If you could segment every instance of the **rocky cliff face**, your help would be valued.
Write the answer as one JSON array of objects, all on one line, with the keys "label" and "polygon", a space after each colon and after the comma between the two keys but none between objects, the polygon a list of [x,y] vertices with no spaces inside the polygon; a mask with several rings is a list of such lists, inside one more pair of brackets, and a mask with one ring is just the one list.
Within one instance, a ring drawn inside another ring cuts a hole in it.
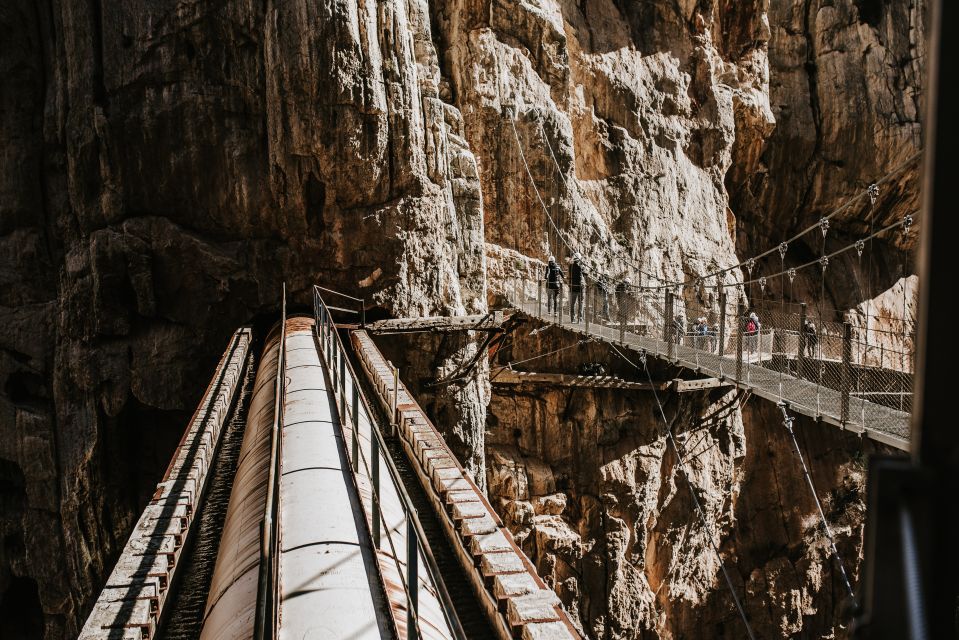
[{"label": "rocky cliff face", "polygon": [[[293,309],[306,309],[314,281],[363,297],[377,312],[401,315],[480,312],[517,270],[532,269],[548,254],[580,249],[594,266],[644,282],[698,275],[776,242],[896,164],[918,146],[923,24],[921,6],[859,0],[692,1],[430,0],[104,3],[81,0],[11,1],[0,10],[0,314],[5,327],[0,342],[0,611],[29,611],[13,634],[71,637],[160,472],[230,332],[241,322],[272,322],[286,280]],[[720,589],[665,580],[684,595],[666,617],[664,596],[628,585],[637,565],[630,554],[604,577],[578,580],[580,620],[586,629],[624,629],[641,618],[664,633],[683,626],[681,611],[729,612]],[[623,525],[584,525],[580,536],[618,550],[594,558],[625,558],[647,527],[638,517],[664,501],[634,497],[673,482],[673,471],[653,469],[661,441],[639,456],[651,480],[626,480],[634,461],[576,481],[582,496],[611,482],[628,509],[568,498],[567,507],[588,520],[606,510]],[[483,478],[486,388],[484,358],[468,379],[433,393],[432,405],[471,469]],[[871,266],[828,284],[834,307],[848,309],[888,288],[899,276],[903,242],[882,243]],[[425,342],[408,375],[432,379],[478,353],[476,341]],[[915,203],[914,169],[881,194],[875,224],[895,218]],[[732,434],[708,473],[717,487],[749,472]],[[651,579],[663,580],[671,552],[648,560]],[[862,211],[849,211],[837,233],[860,233]],[[734,435],[752,427],[734,416],[723,429]],[[709,503],[717,528],[732,507]],[[798,601],[819,596],[797,576]],[[714,400],[683,409],[692,417],[706,414]],[[668,510],[657,535],[673,537]]]},{"label": "rocky cliff face", "polygon": [[[794,235],[886,175],[907,163],[921,149],[925,4],[920,0],[886,2],[879,0],[778,0],[769,3],[769,101],[776,125],[764,144],[756,145],[755,163],[738,164],[725,176],[738,221],[737,248],[745,255],[754,255]],[[875,239],[861,260],[853,251],[831,262],[824,282],[828,307],[847,309],[879,294],[914,271],[912,255],[918,236],[914,230],[909,237],[895,232]],[[842,211],[832,222],[826,248],[831,252],[918,209],[919,160],[907,166],[883,187],[875,204],[863,197]],[[822,255],[821,235],[810,234],[790,248],[786,267],[798,265]],[[823,285],[816,269],[800,273],[790,292],[796,300],[816,300]],[[768,264],[759,264],[759,271],[780,272],[780,259],[775,253]],[[770,295],[778,299],[782,292],[779,282],[770,281]]]},{"label": "rocky cliff face", "polygon": [[[590,638],[743,638],[746,634],[711,544],[716,544],[757,637],[847,637],[848,597],[780,411],[774,404],[727,389],[662,395],[663,409],[685,463],[685,472],[668,442],[658,404],[649,391],[498,385],[494,384],[487,437],[490,496],[522,545]],[[834,428],[801,418],[794,423],[801,450],[815,482],[840,553],[853,580],[858,573],[863,521],[864,457],[875,445]],[[623,377],[643,380],[646,375],[600,344],[565,351],[537,366],[538,371],[572,371],[582,362],[597,361]],[[571,344],[576,338],[551,330],[517,339],[506,357],[520,359]],[[650,362],[654,379],[669,379],[677,372]],[[700,518],[691,490],[704,511]]]},{"label": "rocky cliff face", "polygon": [[[0,10],[2,181],[0,185],[0,317],[7,328],[0,340],[0,497],[3,543],[0,549],[0,599],[6,606],[32,590],[28,605],[43,613],[47,638],[71,638],[164,464],[234,326],[276,312],[284,279],[294,305],[309,305],[314,281],[361,296],[396,315],[478,312],[485,309],[484,231],[476,160],[465,142],[460,111],[439,97],[440,76],[425,2],[378,3],[185,3],[13,2]],[[477,434],[481,453],[484,401],[475,401],[461,412],[459,429]]]}]

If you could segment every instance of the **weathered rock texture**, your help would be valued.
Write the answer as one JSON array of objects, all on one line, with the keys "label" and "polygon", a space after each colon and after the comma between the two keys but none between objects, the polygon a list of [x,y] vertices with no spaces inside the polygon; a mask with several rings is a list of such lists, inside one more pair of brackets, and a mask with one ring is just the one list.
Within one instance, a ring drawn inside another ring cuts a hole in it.
[{"label": "weathered rock texture", "polygon": [[[746,636],[709,538],[717,545],[758,637],[845,637],[845,589],[778,408],[774,404],[721,389],[684,394],[662,394],[662,403],[705,517],[705,527],[697,511],[687,481],[668,442],[659,409],[651,392],[534,386],[520,388],[495,386],[489,409],[488,466],[490,496],[528,554],[591,638],[740,638]],[[840,552],[853,579],[858,572],[863,516],[864,456],[874,445],[836,429],[802,419],[794,423],[801,449],[812,474]],[[565,351],[538,365],[537,370],[575,370],[580,361],[600,361],[619,375],[642,379],[643,375],[601,345]],[[517,341],[508,357],[521,358],[568,344],[574,339],[550,330]],[[654,378],[667,379],[676,372],[651,363]]]},{"label": "weathered rock texture", "polygon": [[[426,2],[195,2],[113,3],[52,1],[5,3],[0,12],[0,257],[0,320],[6,328],[0,340],[0,535],[0,609],[14,605],[42,612],[47,639],[73,637],[200,395],[224,343],[237,325],[260,317],[274,320],[284,279],[295,305],[311,304],[310,285],[317,282],[358,295],[396,315],[481,312],[486,306],[481,195],[476,163],[466,143],[459,110],[439,98],[439,75]],[[460,425],[481,453],[484,400],[476,379]]]},{"label": "weathered rock texture", "polygon": [[[922,146],[922,131],[925,3],[920,0],[886,2],[879,0],[775,0],[769,3],[769,102],[777,124],[765,144],[756,146],[754,163],[738,163],[725,176],[737,217],[737,248],[742,255],[754,255],[788,239],[912,158]],[[915,272],[911,255],[918,237],[915,225],[909,238],[893,232],[876,239],[860,260],[853,250],[830,262],[825,287],[828,307],[846,310],[892,286],[900,278]],[[919,209],[918,182],[920,164],[917,159],[882,188],[874,206],[863,196],[832,220],[826,251],[836,250]],[[793,244],[787,256],[786,267],[802,264],[822,254],[822,236],[814,232]],[[818,268],[801,272],[787,292],[801,302],[820,298],[821,281]],[[780,257],[775,253],[756,273],[780,271]],[[770,282],[770,295],[777,299],[782,293],[778,279]]]},{"label": "weathered rock texture", "polygon": [[[0,611],[26,611],[22,628],[0,632],[71,638],[168,457],[229,335],[242,322],[273,323],[283,280],[288,283],[293,309],[307,310],[314,281],[363,297],[381,314],[476,313],[519,270],[534,271],[549,252],[566,258],[565,243],[584,252],[595,268],[640,279],[692,277],[777,242],[906,158],[918,146],[923,22],[920,4],[859,1],[605,0],[392,0],[108,3],[83,0],[11,0],[0,11],[0,323],[0,602]],[[484,357],[474,340],[451,340],[409,360],[409,376],[436,380],[479,353],[471,377],[435,392],[429,404],[471,468],[483,477]],[[828,287],[832,307],[848,310],[892,286],[910,240],[880,242],[870,268],[840,260]],[[621,628],[664,604],[651,590],[630,600],[619,585],[585,597],[580,619],[588,629]],[[731,611],[712,579],[669,581],[681,593],[668,618],[656,613],[655,629],[682,629],[699,600],[712,598],[715,621]],[[646,536],[639,507],[584,506],[578,496],[563,509],[597,518],[601,507],[621,520],[610,559],[633,553],[625,534]],[[896,218],[916,202],[914,168],[881,194],[874,224]],[[716,445],[725,452],[698,482],[729,483],[750,471],[733,439]],[[836,236],[854,237],[870,225],[852,208],[836,223]],[[665,577],[671,551],[648,560],[652,577]],[[732,507],[709,502],[713,520],[725,522]],[[636,569],[614,569],[609,584],[624,585]],[[629,480],[618,495],[646,491],[646,480]],[[675,539],[668,509],[657,535]],[[580,480],[594,488],[626,471]],[[800,281],[795,297],[808,297],[816,282]],[[675,486],[667,455],[658,477]],[[558,497],[538,506],[545,516],[561,507]],[[694,404],[682,410],[700,417],[710,404]],[[799,245],[790,261],[817,252]],[[486,286],[487,252],[496,281]],[[542,213],[537,188],[558,229]],[[686,497],[676,488],[676,515]],[[652,479],[656,461],[643,459]]]},{"label": "weathered rock texture", "polygon": [[[463,114],[466,137],[479,162],[488,242],[543,260],[551,253],[561,259],[580,249],[591,266],[616,277],[624,273],[637,282],[640,270],[659,278],[686,278],[709,269],[735,264],[732,217],[723,180],[740,148],[766,136],[774,125],[767,97],[766,43],[769,29],[761,3],[669,2],[640,3],[607,1],[584,3],[549,0],[458,0],[434,5],[440,37],[440,62],[452,99]],[[543,212],[544,203],[553,222]]]}]

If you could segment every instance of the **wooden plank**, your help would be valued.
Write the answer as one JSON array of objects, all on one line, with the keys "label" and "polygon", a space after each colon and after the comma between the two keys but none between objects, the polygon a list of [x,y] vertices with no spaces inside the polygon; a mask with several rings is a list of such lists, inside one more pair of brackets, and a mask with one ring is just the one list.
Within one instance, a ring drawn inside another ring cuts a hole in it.
[{"label": "wooden plank", "polygon": [[672,381],[671,390],[675,392],[685,392],[706,389],[715,388],[723,386],[733,386],[730,382],[723,381],[717,378],[703,378],[705,379],[687,380],[677,379]]},{"label": "wooden plank", "polygon": [[490,375],[492,384],[510,385],[527,384],[545,384],[558,386],[579,387],[631,389],[636,390],[665,390],[670,383],[656,383],[652,385],[646,382],[639,382],[629,381],[613,376],[597,376],[575,375],[556,373],[544,373],[517,371],[509,369],[500,369]]},{"label": "wooden plank", "polygon": [[504,317],[502,310],[491,313],[466,316],[441,316],[418,318],[403,318],[382,320],[371,323],[365,328],[371,333],[399,333],[429,331],[438,332],[469,330],[486,331],[499,329],[503,323]]}]

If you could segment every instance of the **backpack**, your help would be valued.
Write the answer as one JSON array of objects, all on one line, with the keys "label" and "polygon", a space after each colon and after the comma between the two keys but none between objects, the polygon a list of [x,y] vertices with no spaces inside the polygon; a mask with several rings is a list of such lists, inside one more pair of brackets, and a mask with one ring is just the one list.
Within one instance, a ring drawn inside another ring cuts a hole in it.
[{"label": "backpack", "polygon": [[746,328],[747,333],[752,333],[757,331],[757,325],[751,318],[747,323]]}]

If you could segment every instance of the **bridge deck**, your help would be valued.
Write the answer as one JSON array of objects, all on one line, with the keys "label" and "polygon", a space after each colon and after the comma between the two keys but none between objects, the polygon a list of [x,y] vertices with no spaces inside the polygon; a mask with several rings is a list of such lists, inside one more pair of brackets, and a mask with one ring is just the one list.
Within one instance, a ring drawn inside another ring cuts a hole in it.
[{"label": "bridge deck", "polygon": [[643,349],[651,355],[749,389],[761,397],[774,401],[786,400],[794,411],[861,434],[872,439],[902,450],[909,449],[909,413],[871,402],[862,396],[850,398],[848,421],[841,420],[842,394],[838,391],[814,382],[763,366],[772,360],[756,354],[744,354],[739,377],[735,354],[721,356],[713,352],[684,345],[673,345],[673,357],[669,356],[671,344],[650,335],[640,335],[628,330],[624,332],[622,343],[620,327],[595,323],[586,324],[568,322],[565,317],[545,313],[536,301],[514,302],[514,306],[530,317],[611,343],[620,344],[636,350]]}]

